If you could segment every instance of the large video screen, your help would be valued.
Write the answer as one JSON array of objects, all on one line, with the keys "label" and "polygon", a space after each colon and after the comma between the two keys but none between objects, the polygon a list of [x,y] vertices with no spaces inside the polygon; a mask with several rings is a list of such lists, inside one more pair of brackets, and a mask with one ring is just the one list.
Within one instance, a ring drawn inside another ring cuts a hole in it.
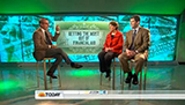
[{"label": "large video screen", "polygon": [[[119,29],[124,35],[124,40],[126,40],[125,37],[127,31],[131,30],[130,23],[130,17],[133,15],[118,15],[120,14],[112,15],[67,15],[61,14],[63,15],[0,15],[0,62],[36,62],[32,54],[34,50],[33,40],[32,37],[33,33],[39,26],[39,19],[43,17],[48,19],[50,23],[49,30],[53,35],[54,33],[56,24],[60,26],[60,35],[58,39],[54,44],[63,49],[69,56],[73,61],[78,62],[98,62],[97,54],[102,50],[103,45],[105,38],[109,31],[109,22],[113,20],[119,22]],[[141,19],[140,24],[141,26],[150,30],[150,36],[151,44],[149,54],[149,61],[173,61],[175,56],[177,33],[177,22],[178,18],[175,16],[160,16],[140,15]]]}]

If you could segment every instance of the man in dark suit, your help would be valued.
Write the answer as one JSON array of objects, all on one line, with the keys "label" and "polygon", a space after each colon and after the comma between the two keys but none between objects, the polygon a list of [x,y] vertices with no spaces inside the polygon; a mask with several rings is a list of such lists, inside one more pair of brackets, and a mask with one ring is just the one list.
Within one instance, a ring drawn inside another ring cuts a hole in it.
[{"label": "man in dark suit", "polygon": [[53,64],[47,73],[47,75],[55,79],[58,78],[52,73],[54,73],[57,67],[62,60],[63,59],[64,59],[66,63],[71,65],[71,67],[76,68],[80,68],[83,66],[71,61],[68,57],[68,56],[61,48],[57,48],[57,46],[53,45],[52,42],[57,40],[60,34],[60,29],[58,25],[56,27],[56,32],[54,36],[52,36],[50,32],[48,30],[49,25],[49,21],[47,19],[43,18],[41,18],[39,22],[40,27],[33,33],[34,46],[35,50],[34,52],[34,56],[37,61],[40,61],[44,59],[45,58],[56,58],[55,62]]},{"label": "man in dark suit", "polygon": [[[126,50],[123,53],[118,56],[120,63],[124,71],[124,72],[128,73],[128,75],[125,82],[128,83],[130,83],[132,79],[133,77],[133,79],[132,83],[136,85],[137,83],[138,85],[138,74],[142,69],[143,64],[146,59],[147,59],[148,55],[148,48],[150,44],[150,35],[149,30],[144,28],[140,27],[140,16],[136,15],[134,15],[134,16],[130,18],[130,23],[132,28],[133,29],[126,33],[126,40],[124,48]],[[135,73],[133,74],[129,67],[128,60],[131,60],[129,59],[134,59],[135,61]]]}]

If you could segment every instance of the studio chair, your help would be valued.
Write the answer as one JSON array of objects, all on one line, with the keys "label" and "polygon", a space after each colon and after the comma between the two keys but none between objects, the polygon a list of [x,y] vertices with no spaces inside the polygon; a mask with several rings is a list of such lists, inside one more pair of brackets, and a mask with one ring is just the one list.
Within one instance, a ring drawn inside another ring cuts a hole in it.
[{"label": "studio chair", "polygon": [[[117,65],[118,65],[120,64],[116,62],[117,57],[115,57],[114,59],[113,57],[112,63],[111,67],[112,65],[112,76],[111,75],[108,79],[109,83],[110,82],[112,77],[112,87],[111,86],[112,90],[115,90],[116,86],[115,87],[116,83],[116,69]],[[102,86],[103,82],[102,84],[103,78],[103,73],[101,73],[100,76],[100,86]],[[121,69],[120,71],[120,80],[123,80],[121,75],[122,75]],[[122,82],[123,81],[120,81],[120,85]]]},{"label": "studio chair", "polygon": [[[143,90],[142,89],[146,90],[146,80],[147,72],[148,60],[147,58],[144,62],[143,67],[144,69],[141,70],[138,76],[139,76],[139,81],[138,86],[139,84],[139,90]],[[135,66],[135,60],[133,59],[131,59],[129,63],[129,66],[132,71]],[[125,74],[124,71],[122,77],[123,75],[122,79],[123,77],[122,82],[122,86],[124,89],[125,79]],[[131,81],[128,85],[129,89],[131,89],[132,82]],[[144,82],[143,79],[143,71],[144,73]]]},{"label": "studio chair", "polygon": [[[50,61],[54,58],[45,58],[44,57],[43,62],[36,59],[37,63],[36,62],[36,67],[37,81],[37,86],[39,89],[40,85],[40,81],[39,68],[39,63],[43,63],[43,67],[44,77],[44,85],[46,91],[48,89],[47,82],[47,74],[46,76],[47,72],[47,64],[46,66],[47,60],[50,68],[51,66],[51,62]],[[61,78],[60,71],[60,67],[59,65],[57,71],[58,69],[58,77],[59,89],[61,86]],[[52,79],[53,78],[49,77],[50,79],[49,80],[52,85]],[[33,55],[35,59],[35,54],[33,51]]]}]

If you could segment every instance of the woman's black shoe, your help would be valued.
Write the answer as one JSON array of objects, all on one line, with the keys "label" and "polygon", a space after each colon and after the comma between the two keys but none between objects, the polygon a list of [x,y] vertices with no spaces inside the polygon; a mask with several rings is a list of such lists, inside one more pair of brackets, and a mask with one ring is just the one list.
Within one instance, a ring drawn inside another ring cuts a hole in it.
[{"label": "woman's black shoe", "polygon": [[110,77],[110,73],[107,73],[106,71],[106,76],[104,77],[109,78]]},{"label": "woman's black shoe", "polygon": [[106,71],[106,77],[105,75],[106,78],[110,77],[111,70],[106,70],[105,73]]}]

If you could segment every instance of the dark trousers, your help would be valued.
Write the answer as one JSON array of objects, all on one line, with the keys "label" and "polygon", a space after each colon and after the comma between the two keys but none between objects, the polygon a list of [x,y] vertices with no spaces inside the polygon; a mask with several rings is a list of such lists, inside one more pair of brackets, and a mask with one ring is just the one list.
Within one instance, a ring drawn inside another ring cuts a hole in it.
[{"label": "dark trousers", "polygon": [[53,74],[58,66],[62,60],[63,58],[67,64],[71,64],[71,60],[69,59],[67,54],[60,48],[55,48],[57,49],[50,49],[46,50],[46,52],[45,57],[48,58],[55,58],[56,59],[51,67],[48,72],[49,74]]},{"label": "dark trousers", "polygon": [[118,54],[113,52],[108,51],[110,52],[101,51],[98,55],[100,70],[101,72],[105,72],[104,71],[108,73],[110,73],[111,70],[110,70],[112,59],[117,56],[118,56]]}]

